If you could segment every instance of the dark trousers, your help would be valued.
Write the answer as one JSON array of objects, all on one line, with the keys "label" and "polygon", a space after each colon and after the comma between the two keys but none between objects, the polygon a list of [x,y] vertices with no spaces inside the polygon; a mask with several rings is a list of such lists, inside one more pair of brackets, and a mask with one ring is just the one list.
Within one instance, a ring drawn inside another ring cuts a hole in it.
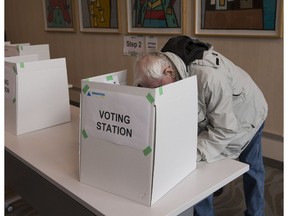
[{"label": "dark trousers", "polygon": [[[265,202],[264,197],[265,172],[263,163],[262,148],[262,133],[264,125],[263,124],[248,145],[245,150],[241,153],[239,157],[239,161],[249,164],[250,168],[248,172],[243,175],[243,186],[245,198],[246,206],[245,216],[264,216],[264,206]],[[213,201],[213,194],[198,203],[194,207],[194,216],[214,216]]]}]

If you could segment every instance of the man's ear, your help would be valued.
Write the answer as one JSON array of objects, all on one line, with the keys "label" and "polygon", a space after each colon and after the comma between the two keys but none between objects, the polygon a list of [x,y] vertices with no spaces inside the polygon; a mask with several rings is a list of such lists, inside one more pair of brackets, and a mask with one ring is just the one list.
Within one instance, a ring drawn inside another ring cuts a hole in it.
[{"label": "man's ear", "polygon": [[168,66],[170,67],[165,68],[164,72],[162,73],[165,75],[167,75],[174,79],[176,78],[176,74],[173,70],[172,67]]}]

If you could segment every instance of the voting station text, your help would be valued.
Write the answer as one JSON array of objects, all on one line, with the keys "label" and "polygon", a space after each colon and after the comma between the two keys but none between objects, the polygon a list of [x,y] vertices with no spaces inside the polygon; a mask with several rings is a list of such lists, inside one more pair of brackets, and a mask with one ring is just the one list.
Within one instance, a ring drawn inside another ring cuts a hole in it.
[{"label": "voting station text", "polygon": [[[128,137],[132,137],[132,129],[130,129],[126,127],[123,127],[130,124],[130,116],[116,113],[112,112],[105,111],[99,110],[99,113],[100,119],[104,120],[102,122],[98,121],[96,124],[96,129],[100,131],[104,131],[105,132],[119,135]],[[121,123],[125,126],[120,126],[103,122],[105,120],[120,123]]]}]

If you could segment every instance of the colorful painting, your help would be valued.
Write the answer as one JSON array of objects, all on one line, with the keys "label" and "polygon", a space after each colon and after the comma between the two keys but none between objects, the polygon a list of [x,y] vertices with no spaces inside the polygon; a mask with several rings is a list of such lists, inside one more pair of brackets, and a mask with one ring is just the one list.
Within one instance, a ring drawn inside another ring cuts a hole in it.
[{"label": "colorful painting", "polygon": [[133,4],[133,27],[160,28],[179,28],[181,25],[181,17],[179,16],[181,11],[181,1],[172,0],[168,1],[158,0],[134,0]]},{"label": "colorful painting", "polygon": [[204,0],[202,3],[203,11],[206,13],[202,13],[201,22],[201,27],[204,29],[230,29],[269,30],[275,30],[276,10],[277,0],[217,0],[219,1]]},{"label": "colorful painting", "polygon": [[119,9],[118,11],[119,4],[118,0],[79,0],[80,18],[80,25],[81,31],[94,32],[109,32],[113,33],[114,32],[119,32]]},{"label": "colorful painting", "polygon": [[141,32],[142,33],[150,33],[151,31],[155,33],[181,33],[183,24],[182,22],[183,18],[183,12],[184,4],[182,0],[127,0],[128,12],[128,29],[129,33],[133,33],[135,30],[135,33]]},{"label": "colorful painting", "polygon": [[44,15],[45,27],[46,30],[67,31],[74,31],[73,12],[73,0],[43,0]]},{"label": "colorful painting", "polygon": [[214,31],[216,34],[220,31],[232,34],[244,33],[244,35],[269,35],[281,34],[282,6],[282,0],[196,0],[195,7],[196,18],[195,22],[196,32],[210,32]]}]

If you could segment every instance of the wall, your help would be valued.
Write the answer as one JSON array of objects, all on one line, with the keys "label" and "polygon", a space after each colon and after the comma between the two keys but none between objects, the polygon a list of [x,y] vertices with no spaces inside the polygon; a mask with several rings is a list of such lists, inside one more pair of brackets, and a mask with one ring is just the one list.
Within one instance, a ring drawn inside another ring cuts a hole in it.
[{"label": "wall", "polygon": [[[122,21],[122,33],[118,34],[83,33],[79,31],[78,5],[76,3],[76,22],[77,30],[75,33],[59,32],[48,32],[44,31],[44,26],[42,1],[38,0],[27,0],[23,1],[15,0],[5,0],[5,30],[7,39],[13,43],[29,42],[33,44],[49,43],[51,58],[66,57],[69,83],[73,84],[74,87],[80,87],[80,79],[124,69],[129,71],[129,81],[131,84],[132,78],[133,65],[135,61],[135,57],[123,55],[123,35],[127,34],[126,25],[126,1],[121,1]],[[248,72],[262,90],[269,105],[269,115],[266,122],[265,133],[281,140],[283,137],[283,39],[249,38],[241,38],[201,37],[200,39],[213,44],[215,49],[223,54]],[[194,23],[194,1],[187,1],[186,6],[187,10],[186,35],[193,35]],[[159,49],[161,48],[170,36],[166,35],[158,36]],[[276,148],[279,155],[276,154],[275,159],[283,158],[283,141]],[[271,147],[275,150],[275,146],[267,142],[267,153]]]}]

